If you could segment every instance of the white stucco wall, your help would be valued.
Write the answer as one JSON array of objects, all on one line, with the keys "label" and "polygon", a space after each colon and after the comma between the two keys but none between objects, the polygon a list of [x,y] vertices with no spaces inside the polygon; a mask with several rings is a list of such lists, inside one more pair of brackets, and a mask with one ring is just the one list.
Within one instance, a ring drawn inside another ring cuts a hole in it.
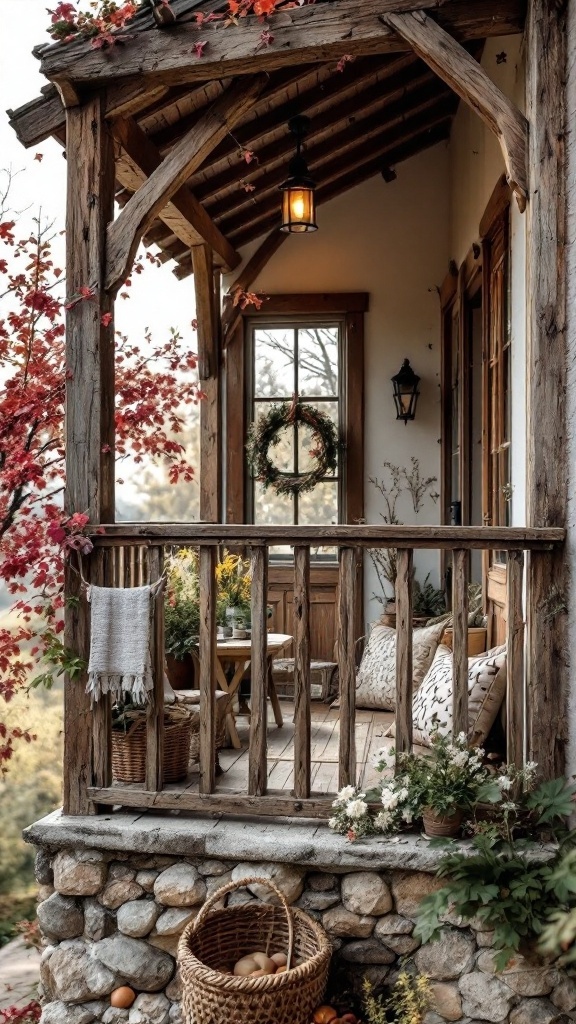
[{"label": "white stucco wall", "polygon": [[[267,293],[284,292],[364,291],[370,293],[370,308],[365,321],[365,460],[366,476],[381,476],[383,460],[407,466],[411,456],[417,456],[426,475],[440,476],[440,322],[437,290],[448,268],[448,157],[446,144],[441,144],[398,166],[396,182],[387,184],[378,176],[318,209],[318,233],[289,237],[255,282],[253,289]],[[399,369],[403,358],[409,358],[414,369],[422,377],[416,420],[407,424],[396,421],[390,379]],[[404,523],[437,524],[439,507],[429,500],[416,519],[410,502],[402,502],[398,511]],[[367,481],[365,491],[367,522],[378,522],[382,507],[375,489]],[[376,617],[379,605],[370,600],[375,584],[370,571],[366,572],[365,613],[368,622]],[[432,570],[437,581],[438,556],[424,554],[419,561],[419,575]]]}]

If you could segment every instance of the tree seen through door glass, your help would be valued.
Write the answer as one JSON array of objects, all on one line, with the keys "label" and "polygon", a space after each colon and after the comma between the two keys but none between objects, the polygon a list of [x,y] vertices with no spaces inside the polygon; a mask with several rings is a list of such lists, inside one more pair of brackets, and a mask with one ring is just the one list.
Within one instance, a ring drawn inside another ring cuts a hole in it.
[{"label": "tree seen through door glass", "polygon": [[[337,323],[309,323],[255,324],[252,330],[253,364],[252,415],[256,420],[262,414],[266,415],[274,404],[292,400],[294,394],[331,418],[340,432],[340,374],[339,370],[341,325]],[[260,483],[253,481],[252,499],[254,522],[264,524],[334,524],[340,521],[340,488],[339,470],[325,481],[321,481],[312,491],[292,497],[277,496],[271,487],[265,492]],[[277,445],[270,449],[271,458],[281,471],[304,475],[314,467],[314,444],[310,430],[301,425],[283,429]]]}]

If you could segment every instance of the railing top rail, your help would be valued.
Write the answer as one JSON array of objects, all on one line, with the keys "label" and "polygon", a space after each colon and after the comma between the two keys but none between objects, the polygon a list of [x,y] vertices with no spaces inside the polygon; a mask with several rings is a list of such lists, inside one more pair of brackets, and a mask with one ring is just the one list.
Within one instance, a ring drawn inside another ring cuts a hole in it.
[{"label": "railing top rail", "polygon": [[125,523],[94,526],[91,535],[96,546],[109,546],[117,544],[204,544],[213,543],[254,545],[263,544],[277,545],[385,547],[442,549],[547,550],[561,545],[565,539],[566,532],[563,528],[551,527],[540,528],[471,526],[463,527],[439,526],[317,525],[295,526],[266,526],[241,524],[175,523]]}]

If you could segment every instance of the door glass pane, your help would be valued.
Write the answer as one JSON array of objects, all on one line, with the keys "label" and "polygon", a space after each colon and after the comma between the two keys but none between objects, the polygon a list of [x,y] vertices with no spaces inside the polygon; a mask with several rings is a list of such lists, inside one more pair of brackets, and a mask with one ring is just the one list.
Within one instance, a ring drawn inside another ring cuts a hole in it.
[{"label": "door glass pane", "polygon": [[[315,450],[316,444],[312,435],[312,428],[304,424],[299,424],[298,429],[298,469],[299,473],[305,474],[316,468],[317,459],[310,453]],[[330,417],[338,430],[338,402],[320,402],[317,407],[320,412]],[[334,475],[330,473],[326,475]]]},{"label": "door glass pane", "polygon": [[294,521],[294,499],[290,496],[278,495],[269,487],[265,492],[262,483],[255,482],[254,489],[254,523],[265,525],[292,525]]},{"label": "door glass pane", "polygon": [[315,326],[298,329],[298,389],[301,396],[319,395],[338,396],[338,327]]},{"label": "door glass pane", "polygon": [[317,484],[312,491],[300,495],[298,500],[299,504],[299,522],[303,525],[336,525],[338,521],[338,486],[336,482],[324,481]]},{"label": "door glass pane", "polygon": [[292,327],[257,327],[254,332],[254,397],[291,397],[295,389],[295,378],[294,355],[295,333]]},{"label": "door glass pane", "polygon": [[[277,443],[269,446],[268,453],[269,458],[273,465],[283,472],[294,472],[294,428],[290,426],[286,426],[276,435],[277,439]],[[264,402],[255,402],[255,416],[256,422],[261,417],[267,416],[274,405]]]}]

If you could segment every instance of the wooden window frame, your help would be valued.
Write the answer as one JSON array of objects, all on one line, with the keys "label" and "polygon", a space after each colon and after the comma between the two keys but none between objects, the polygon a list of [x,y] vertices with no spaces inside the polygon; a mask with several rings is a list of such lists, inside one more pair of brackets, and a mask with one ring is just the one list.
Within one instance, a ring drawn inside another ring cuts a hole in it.
[{"label": "wooden window frame", "polygon": [[248,321],[277,317],[334,316],[343,322],[341,369],[342,373],[342,422],[344,426],[346,456],[342,469],[342,495],[341,516],[344,524],[354,524],[364,519],[364,315],[369,307],[369,295],[365,293],[296,293],[268,295],[260,310],[250,307],[245,310],[225,353],[226,435],[226,523],[243,523],[247,521],[247,485],[244,447],[247,427],[246,399],[248,378],[247,339]]}]

